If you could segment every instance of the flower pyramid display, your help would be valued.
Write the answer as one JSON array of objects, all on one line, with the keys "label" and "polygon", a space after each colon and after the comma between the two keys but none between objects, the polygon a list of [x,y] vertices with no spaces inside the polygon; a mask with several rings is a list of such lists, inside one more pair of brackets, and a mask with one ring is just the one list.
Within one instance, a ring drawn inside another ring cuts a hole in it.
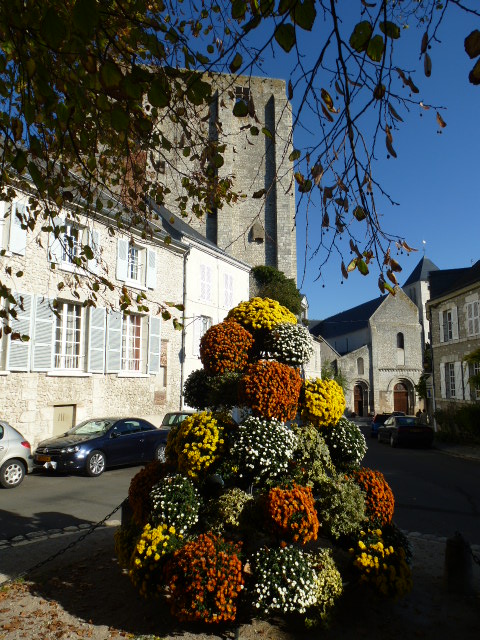
[{"label": "flower pyramid display", "polygon": [[141,595],[164,597],[174,617],[183,622],[221,623],[261,615],[301,615],[307,627],[327,621],[346,588],[375,589],[380,595],[397,597],[406,593],[411,586],[408,542],[393,522],[394,496],[381,472],[360,467],[366,451],[366,440],[356,425],[344,417],[345,401],[342,390],[334,380],[303,380],[302,368],[314,354],[311,337],[290,312],[274,300],[255,298],[232,309],[224,322],[210,328],[201,339],[200,352],[203,369],[192,373],[185,383],[186,402],[200,411],[170,430],[164,463],[153,461],[133,478],[129,492],[131,519],[116,532],[117,557]]}]

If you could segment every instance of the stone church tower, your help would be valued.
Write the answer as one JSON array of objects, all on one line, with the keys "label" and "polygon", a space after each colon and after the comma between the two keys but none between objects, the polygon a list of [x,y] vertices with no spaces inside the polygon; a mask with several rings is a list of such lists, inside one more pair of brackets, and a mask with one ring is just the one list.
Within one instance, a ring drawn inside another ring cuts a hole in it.
[{"label": "stone church tower", "polygon": [[[209,80],[212,84],[215,97],[203,119],[210,138],[226,145],[223,166],[217,168],[219,177],[232,176],[234,190],[244,194],[235,204],[227,205],[205,218],[198,219],[193,214],[184,219],[187,223],[228,254],[252,266],[265,265],[276,267],[296,282],[295,184],[293,178],[293,163],[289,159],[292,149],[292,113],[286,94],[285,80],[267,78],[212,74]],[[186,141],[174,131],[169,135],[174,147],[169,158],[163,164],[163,175],[158,176],[171,191],[165,204],[168,209],[178,215],[179,211],[177,197],[182,193],[181,172],[192,172],[192,163],[181,153]],[[240,100],[248,106],[249,114],[244,117],[233,116],[233,109]],[[252,194],[260,192],[264,195],[253,199]]]}]

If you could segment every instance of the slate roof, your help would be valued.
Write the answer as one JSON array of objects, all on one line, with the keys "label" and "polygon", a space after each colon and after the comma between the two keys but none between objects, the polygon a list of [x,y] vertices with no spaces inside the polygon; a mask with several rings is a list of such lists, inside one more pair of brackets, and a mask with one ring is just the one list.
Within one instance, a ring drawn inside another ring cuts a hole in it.
[{"label": "slate roof", "polygon": [[309,326],[310,333],[315,336],[321,336],[327,340],[342,335],[368,327],[368,321],[373,314],[384,301],[386,296],[379,297],[335,315],[329,317],[321,321],[315,320],[310,321]]},{"label": "slate roof", "polygon": [[405,282],[403,286],[404,287],[419,281],[428,281],[429,277],[429,274],[435,271],[438,271],[439,269],[433,262],[424,256],[423,256],[409,276]]},{"label": "slate roof", "polygon": [[429,278],[430,284],[430,300],[441,297],[447,294],[463,288],[471,284],[480,283],[480,259],[475,264],[470,267],[435,271],[431,273]]}]

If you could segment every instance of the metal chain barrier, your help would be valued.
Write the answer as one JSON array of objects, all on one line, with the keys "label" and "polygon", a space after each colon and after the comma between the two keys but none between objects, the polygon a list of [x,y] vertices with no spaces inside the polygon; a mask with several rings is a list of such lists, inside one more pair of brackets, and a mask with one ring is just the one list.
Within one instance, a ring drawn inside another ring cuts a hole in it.
[{"label": "metal chain barrier", "polygon": [[100,521],[94,524],[75,540],[70,543],[65,547],[56,552],[45,559],[37,563],[28,569],[3,582],[0,586],[5,586],[12,583],[17,580],[23,578],[30,573],[52,561],[74,547],[81,542],[91,534],[99,527],[103,525],[106,521],[122,507],[123,501],[121,503]]}]

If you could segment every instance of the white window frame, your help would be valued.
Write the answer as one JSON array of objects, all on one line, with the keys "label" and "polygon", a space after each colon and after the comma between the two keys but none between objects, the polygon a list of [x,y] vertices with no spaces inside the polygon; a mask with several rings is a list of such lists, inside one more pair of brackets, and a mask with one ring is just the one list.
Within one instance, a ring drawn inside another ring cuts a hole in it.
[{"label": "white window frame", "polygon": [[[143,316],[136,314],[125,314],[123,318],[122,327],[122,341],[121,364],[121,370],[126,372],[143,373],[143,364],[144,360],[143,355]],[[134,335],[134,326],[138,324],[140,331],[138,336]],[[132,356],[138,348],[139,354],[139,358]],[[138,340],[138,347],[134,344]]]},{"label": "white window frame", "polygon": [[454,306],[443,311],[439,311],[439,318],[440,342],[450,342],[459,338],[458,329],[458,315],[457,308]]},{"label": "white window frame", "polygon": [[[54,357],[53,368],[57,370],[70,370],[83,371],[85,367],[84,353],[85,347],[84,310],[81,304],[71,301],[59,301],[55,310],[57,311],[55,326]],[[69,322],[73,317],[74,323],[73,328],[69,326]],[[72,349],[78,353],[69,353]],[[73,340],[70,339],[73,332]]]},{"label": "white window frame", "polygon": [[157,268],[156,251],[141,245],[134,242],[133,243],[124,238],[119,238],[117,242],[117,261],[116,278],[130,287],[142,290],[151,289],[155,289],[157,282]]},{"label": "white window frame", "polygon": [[457,393],[455,371],[455,362],[449,362],[445,364],[445,397],[455,399],[457,398]]},{"label": "white window frame", "polygon": [[480,334],[480,302],[477,300],[466,304],[467,330],[467,335],[472,336]]}]

